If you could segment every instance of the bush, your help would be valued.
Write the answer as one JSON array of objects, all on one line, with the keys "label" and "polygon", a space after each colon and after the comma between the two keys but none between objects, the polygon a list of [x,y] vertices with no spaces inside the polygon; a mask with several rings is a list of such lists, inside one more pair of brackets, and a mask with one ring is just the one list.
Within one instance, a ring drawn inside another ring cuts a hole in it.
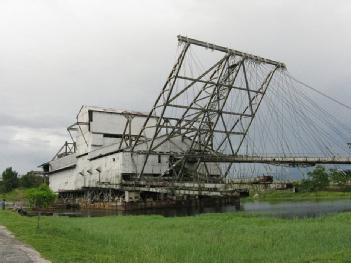
[{"label": "bush", "polygon": [[303,179],[298,187],[299,191],[304,192],[313,192],[315,190],[314,185],[312,181],[308,179]]},{"label": "bush", "polygon": [[10,192],[11,191],[18,186],[18,174],[16,171],[12,170],[12,167],[10,167],[5,169],[2,174],[2,180],[1,187],[0,191],[4,193]]},{"label": "bush", "polygon": [[43,184],[39,186],[40,187],[29,189],[27,192],[27,196],[29,203],[32,208],[46,208],[52,204],[53,204],[56,198],[56,194],[45,184]]}]

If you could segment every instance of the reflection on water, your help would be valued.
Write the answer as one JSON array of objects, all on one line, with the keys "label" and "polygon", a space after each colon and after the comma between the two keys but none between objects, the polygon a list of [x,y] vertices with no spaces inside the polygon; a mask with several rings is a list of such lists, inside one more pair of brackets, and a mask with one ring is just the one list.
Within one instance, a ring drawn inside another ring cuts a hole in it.
[{"label": "reflection on water", "polygon": [[169,208],[149,209],[129,211],[101,210],[97,210],[57,211],[55,215],[76,216],[91,216],[126,215],[162,215],[167,217],[184,216],[191,216],[206,213],[214,213],[237,212],[241,211],[246,213],[257,214],[261,214],[285,218],[304,217],[314,217],[332,213],[351,211],[351,200],[336,200],[334,201],[313,201],[285,202],[287,201],[271,203],[259,201],[249,202],[245,202],[240,205],[228,205],[208,207],[185,207]]},{"label": "reflection on water", "polygon": [[351,211],[351,200],[335,200],[333,201],[318,201],[280,202],[276,203],[262,202],[249,202],[242,204],[242,210],[248,213],[256,213],[270,215],[278,217],[288,218],[299,217],[315,217],[320,216],[328,214]]}]

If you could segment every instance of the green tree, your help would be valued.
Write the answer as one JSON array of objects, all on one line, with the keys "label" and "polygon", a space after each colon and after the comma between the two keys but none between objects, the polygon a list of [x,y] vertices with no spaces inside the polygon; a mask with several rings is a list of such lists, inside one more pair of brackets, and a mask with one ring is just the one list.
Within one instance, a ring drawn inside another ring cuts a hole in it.
[{"label": "green tree", "polygon": [[[50,189],[48,185],[44,184],[41,184],[40,186],[36,188],[32,188],[27,191],[27,196],[29,203],[32,208],[36,208],[38,209],[42,208],[46,208],[53,204],[56,198],[56,196],[54,192]],[[39,209],[38,214],[37,227],[38,231],[40,227],[40,217],[41,213]]]},{"label": "green tree", "polygon": [[349,181],[351,180],[351,173],[349,171],[345,171],[333,169],[333,170],[330,171],[330,180],[334,183],[338,185],[344,185]]},{"label": "green tree", "polygon": [[11,168],[13,167],[10,167],[5,169],[2,174],[2,178],[1,191],[6,193],[9,192],[18,186],[18,173]]},{"label": "green tree", "polygon": [[43,177],[36,174],[35,172],[31,171],[21,177],[19,180],[19,186],[23,187],[24,188],[28,188],[37,187],[44,183],[44,179]]},{"label": "green tree", "polygon": [[27,196],[29,203],[32,208],[46,208],[51,205],[55,201],[56,197],[55,193],[50,189],[48,185],[44,184],[42,184],[38,187],[27,190]]},{"label": "green tree", "polygon": [[308,175],[311,181],[313,182],[314,190],[319,191],[317,190],[322,190],[328,186],[329,184],[329,172],[322,166],[316,166],[316,167],[313,171],[308,173]]},{"label": "green tree", "polygon": [[309,179],[305,179],[301,182],[300,189],[303,191],[308,191],[306,192],[315,191],[319,191],[325,189],[329,184],[329,171],[327,170],[322,166],[316,166],[314,170],[310,172],[307,173]]}]

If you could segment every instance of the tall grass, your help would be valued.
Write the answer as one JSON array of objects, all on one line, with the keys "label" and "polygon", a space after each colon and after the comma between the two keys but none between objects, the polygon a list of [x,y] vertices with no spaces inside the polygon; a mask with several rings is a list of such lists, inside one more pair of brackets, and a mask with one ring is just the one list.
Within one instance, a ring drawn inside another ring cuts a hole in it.
[{"label": "tall grass", "polygon": [[55,262],[189,262],[351,262],[351,213],[347,213],[314,219],[281,219],[240,214],[211,214],[189,217],[166,218],[159,216],[121,216],[94,218],[43,217],[40,231],[36,230],[36,218],[22,217],[7,211],[0,213],[0,223],[8,227],[20,239],[28,243],[41,252],[43,256]]},{"label": "tall grass", "polygon": [[17,188],[7,193],[0,193],[0,199],[6,199],[8,201],[26,201],[26,189]]}]

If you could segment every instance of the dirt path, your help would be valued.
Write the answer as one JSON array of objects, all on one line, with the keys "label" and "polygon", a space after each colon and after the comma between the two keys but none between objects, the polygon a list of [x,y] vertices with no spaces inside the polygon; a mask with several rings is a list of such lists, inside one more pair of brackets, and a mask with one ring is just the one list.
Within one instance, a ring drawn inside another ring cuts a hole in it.
[{"label": "dirt path", "polygon": [[50,263],[50,261],[43,259],[38,252],[26,245],[16,239],[5,227],[0,225],[0,262],[3,263]]}]

